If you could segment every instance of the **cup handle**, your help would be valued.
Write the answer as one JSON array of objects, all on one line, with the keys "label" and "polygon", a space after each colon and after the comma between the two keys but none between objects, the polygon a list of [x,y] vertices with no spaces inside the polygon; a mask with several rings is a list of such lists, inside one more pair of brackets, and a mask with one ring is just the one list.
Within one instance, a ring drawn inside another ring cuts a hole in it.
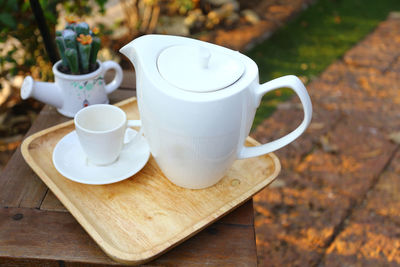
[{"label": "cup handle", "polygon": [[261,99],[263,95],[269,92],[283,87],[287,87],[292,89],[299,97],[303,107],[304,113],[304,118],[301,124],[294,130],[285,136],[278,139],[262,145],[253,147],[247,147],[243,146],[239,151],[238,155],[238,159],[242,159],[254,157],[266,154],[272,152],[285,146],[293,141],[301,135],[305,131],[309,124],[311,120],[312,114],[312,106],[310,98],[305,87],[298,77],[291,75],[287,75],[289,76],[284,76],[263,84],[255,89],[256,103],[257,107],[260,103]]},{"label": "cup handle", "polygon": [[[127,123],[127,127],[141,127],[141,121],[139,120],[128,120]],[[135,143],[138,138],[142,135],[142,128],[140,128],[140,129],[133,138],[132,138],[128,141],[123,144],[125,145],[132,143]]]},{"label": "cup handle", "polygon": [[108,70],[113,69],[114,69],[116,73],[114,79],[109,83],[105,85],[105,88],[106,94],[109,94],[115,90],[119,87],[122,81],[123,77],[123,72],[121,67],[120,66],[120,65],[113,61],[106,61],[102,63],[103,69],[103,76]]}]

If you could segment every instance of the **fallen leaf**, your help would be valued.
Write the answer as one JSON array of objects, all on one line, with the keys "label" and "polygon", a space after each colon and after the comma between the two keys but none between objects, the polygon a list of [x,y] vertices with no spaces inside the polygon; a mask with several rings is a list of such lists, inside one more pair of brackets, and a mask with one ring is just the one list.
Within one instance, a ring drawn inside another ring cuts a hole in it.
[{"label": "fallen leaf", "polygon": [[400,132],[394,132],[389,135],[389,140],[397,144],[400,144]]},{"label": "fallen leaf", "polygon": [[400,12],[396,12],[394,11],[395,12],[390,12],[389,17],[389,19],[400,19]]},{"label": "fallen leaf", "polygon": [[341,22],[341,17],[340,16],[336,16],[334,17],[334,21],[336,24],[340,24]]},{"label": "fallen leaf", "polygon": [[282,181],[284,180],[278,178],[269,185],[270,188],[278,188],[285,187],[286,185],[285,181]]},{"label": "fallen leaf", "polygon": [[337,145],[331,143],[328,137],[328,136],[325,135],[320,137],[320,142],[324,151],[329,153],[333,153],[338,151],[338,149]]},{"label": "fallen leaf", "polygon": [[310,124],[309,127],[310,130],[320,130],[324,128],[325,127],[324,123],[320,123],[314,122]]},{"label": "fallen leaf", "polygon": [[371,151],[370,151],[362,154],[361,157],[364,158],[372,158],[377,156],[381,154],[382,152],[382,150],[380,149],[376,149]]}]

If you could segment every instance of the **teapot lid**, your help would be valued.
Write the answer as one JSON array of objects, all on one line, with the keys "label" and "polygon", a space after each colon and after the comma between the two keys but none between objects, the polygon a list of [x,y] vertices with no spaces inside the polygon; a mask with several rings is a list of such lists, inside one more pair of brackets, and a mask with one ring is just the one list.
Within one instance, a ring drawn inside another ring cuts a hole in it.
[{"label": "teapot lid", "polygon": [[176,87],[187,91],[196,92],[210,92],[220,90],[225,88],[236,82],[243,74],[245,67],[239,59],[217,51],[200,46],[177,45],[169,47],[162,51],[157,60],[158,71],[163,78]]}]

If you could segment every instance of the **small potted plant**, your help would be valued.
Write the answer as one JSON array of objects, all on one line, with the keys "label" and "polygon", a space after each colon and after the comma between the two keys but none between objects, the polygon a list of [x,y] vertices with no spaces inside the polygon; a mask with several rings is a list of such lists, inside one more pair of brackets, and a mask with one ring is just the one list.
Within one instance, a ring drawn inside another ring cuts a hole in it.
[{"label": "small potted plant", "polygon": [[[55,83],[34,82],[31,76],[25,77],[21,90],[21,97],[24,99],[31,97],[48,104],[55,106],[60,113],[69,117],[73,117],[77,111],[86,106],[94,104],[108,103],[108,94],[117,89],[122,81],[122,69],[118,64],[112,61],[101,62],[97,60],[97,56],[101,43],[97,28],[90,29],[89,25],[85,22],[78,22],[75,17],[69,16],[64,30],[56,32],[56,44],[62,59],[53,66],[53,71],[55,78]],[[104,73],[110,69],[114,69],[116,73],[113,81],[108,84],[104,84]]]},{"label": "small potted plant", "polygon": [[79,22],[73,17],[67,17],[67,25],[63,31],[56,31],[56,44],[62,60],[59,66],[59,70],[63,73],[77,75],[86,74],[95,70],[98,68],[97,63],[97,55],[100,48],[100,38],[96,36],[98,33],[97,27],[91,30],[86,22]]}]

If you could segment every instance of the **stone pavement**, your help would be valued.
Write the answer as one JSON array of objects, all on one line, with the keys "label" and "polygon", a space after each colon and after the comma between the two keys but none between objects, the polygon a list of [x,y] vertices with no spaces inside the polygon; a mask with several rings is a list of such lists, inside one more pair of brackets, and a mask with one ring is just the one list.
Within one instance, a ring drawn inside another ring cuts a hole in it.
[{"label": "stone pavement", "polygon": [[[400,50],[400,17],[398,13],[393,13],[368,36],[346,54],[342,59],[329,66],[321,76],[307,86],[313,102],[314,113],[312,122],[306,133],[290,145],[277,152],[282,164],[282,171],[278,179],[255,197],[257,246],[260,266],[400,266]],[[283,135],[296,127],[304,115],[296,97],[288,103],[281,104],[273,116],[265,120],[251,135],[260,142],[264,143]]]}]

